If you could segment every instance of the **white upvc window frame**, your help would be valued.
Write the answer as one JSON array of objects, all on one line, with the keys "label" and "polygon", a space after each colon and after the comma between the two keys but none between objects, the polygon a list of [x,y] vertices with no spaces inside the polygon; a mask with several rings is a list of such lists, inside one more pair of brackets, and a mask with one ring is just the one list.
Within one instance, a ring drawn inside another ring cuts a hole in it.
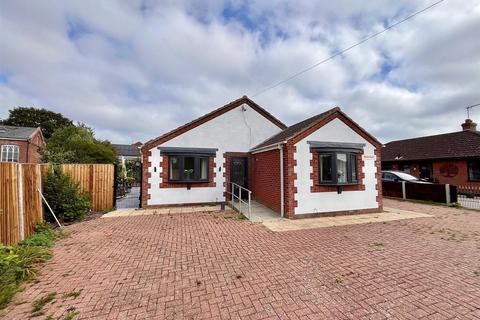
[{"label": "white upvc window frame", "polygon": [[0,162],[19,162],[20,152],[20,148],[18,145],[12,144],[4,144],[6,145],[1,145],[0,156]]}]

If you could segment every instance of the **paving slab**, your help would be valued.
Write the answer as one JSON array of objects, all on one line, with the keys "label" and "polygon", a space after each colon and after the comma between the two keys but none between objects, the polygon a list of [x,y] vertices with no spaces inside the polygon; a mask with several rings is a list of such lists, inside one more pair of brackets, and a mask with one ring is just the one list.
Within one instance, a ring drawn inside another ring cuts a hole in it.
[{"label": "paving slab", "polygon": [[155,209],[135,209],[131,208],[127,209],[118,209],[107,213],[102,216],[102,218],[110,218],[119,217],[134,216],[157,215],[176,214],[187,213],[210,212],[220,211],[220,205],[207,205],[205,206],[179,207],[178,206],[166,207]]},{"label": "paving slab", "polygon": [[300,219],[295,220],[282,218],[277,218],[265,219],[260,222],[269,229],[278,232],[299,230],[306,229],[332,227],[358,224],[373,223],[418,218],[428,218],[433,216],[424,213],[385,207],[383,212],[379,213],[361,214],[356,214],[332,217],[324,217]]}]

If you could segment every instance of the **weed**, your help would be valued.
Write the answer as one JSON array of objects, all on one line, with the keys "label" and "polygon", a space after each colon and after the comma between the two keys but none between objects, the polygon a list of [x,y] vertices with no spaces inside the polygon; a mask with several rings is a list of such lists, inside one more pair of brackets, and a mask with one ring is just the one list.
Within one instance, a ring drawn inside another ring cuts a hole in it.
[{"label": "weed", "polygon": [[42,310],[44,306],[48,303],[53,301],[55,298],[57,294],[56,292],[51,292],[46,295],[32,302],[32,314],[37,313]]},{"label": "weed", "polygon": [[342,284],[343,282],[343,278],[339,277],[338,276],[335,280],[335,283],[338,284]]},{"label": "weed", "polygon": [[75,319],[75,317],[80,313],[73,308],[71,310],[70,308],[64,316],[63,316],[62,320],[71,320]]},{"label": "weed", "polygon": [[236,275],[236,279],[240,279],[244,276],[241,275]]},{"label": "weed", "polygon": [[47,320],[54,320],[53,315],[49,315],[44,319]]},{"label": "weed", "polygon": [[64,294],[63,293],[63,298],[65,299],[71,297],[76,298],[80,295],[83,290],[84,289],[81,289],[77,291],[71,291]]}]

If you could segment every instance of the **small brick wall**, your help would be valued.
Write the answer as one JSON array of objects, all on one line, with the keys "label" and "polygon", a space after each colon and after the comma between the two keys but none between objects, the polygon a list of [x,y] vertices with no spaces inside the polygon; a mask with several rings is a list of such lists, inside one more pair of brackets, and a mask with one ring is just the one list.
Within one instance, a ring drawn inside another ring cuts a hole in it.
[{"label": "small brick wall", "polygon": [[253,159],[254,164],[253,175],[252,192],[255,200],[280,213],[281,209],[280,167],[280,150],[276,149],[270,151],[254,154]]}]

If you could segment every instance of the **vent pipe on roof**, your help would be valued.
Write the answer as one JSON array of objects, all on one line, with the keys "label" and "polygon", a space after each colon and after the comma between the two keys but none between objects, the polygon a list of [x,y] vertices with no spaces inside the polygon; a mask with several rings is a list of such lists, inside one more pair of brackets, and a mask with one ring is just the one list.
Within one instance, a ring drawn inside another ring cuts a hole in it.
[{"label": "vent pipe on roof", "polygon": [[465,131],[477,131],[476,126],[477,128],[477,124],[470,119],[466,119],[464,123],[461,125],[464,132]]}]

